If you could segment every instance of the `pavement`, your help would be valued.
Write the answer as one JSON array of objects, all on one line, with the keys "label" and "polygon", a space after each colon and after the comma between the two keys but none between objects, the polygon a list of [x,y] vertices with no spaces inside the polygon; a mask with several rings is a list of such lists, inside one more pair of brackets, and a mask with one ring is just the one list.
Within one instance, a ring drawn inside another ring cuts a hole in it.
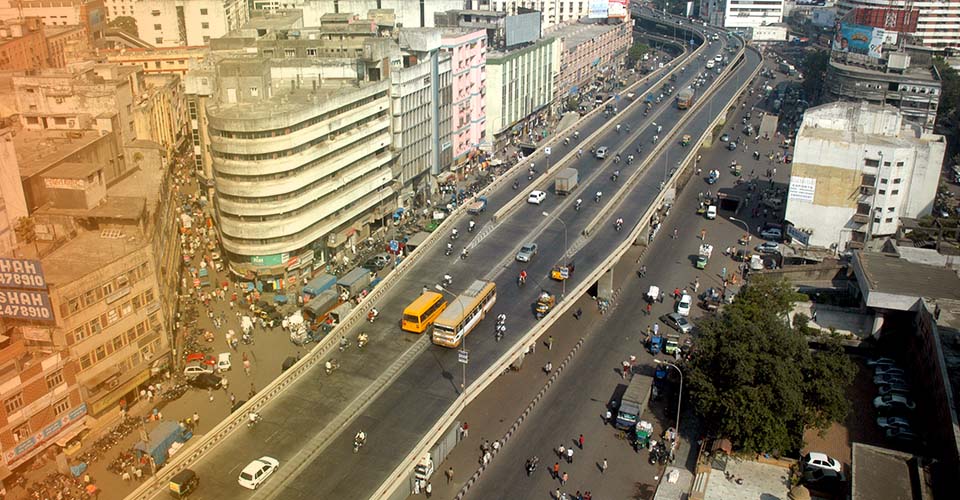
[{"label": "pavement", "polygon": [[726,472],[732,476],[728,480],[722,471],[713,470],[707,483],[704,500],[787,500],[790,486],[789,475],[789,469],[780,466],[753,461],[731,458],[726,465]]},{"label": "pavement", "polygon": [[[733,215],[721,210],[718,220],[709,221],[695,214],[704,180],[694,178],[679,195],[664,225],[682,228],[676,240],[663,233],[644,250],[636,246],[614,269],[614,286],[621,294],[605,316],[583,305],[592,303],[590,297],[578,297],[577,307],[585,311],[580,321],[564,316],[546,333],[554,339],[555,354],[539,345],[532,359],[528,358],[522,372],[505,374],[462,412],[461,419],[469,424],[469,435],[436,467],[438,471],[455,470],[454,480],[449,484],[439,474],[433,492],[443,498],[453,498],[480,466],[480,443],[501,439],[540,389],[546,379],[542,371],[527,372],[530,363],[539,368],[547,361],[564,357],[579,342],[584,342],[558,380],[482,472],[479,481],[467,490],[468,498],[535,498],[554,493],[560,482],[550,477],[549,468],[557,458],[553,451],[562,443],[569,447],[581,433],[586,436],[585,450],[576,449],[574,465],[561,462],[561,472],[568,472],[571,481],[561,489],[567,494],[588,491],[602,499],[636,495],[651,499],[665,470],[648,464],[645,453],[638,455],[600,418],[618,385],[625,384],[617,370],[621,361],[631,355],[638,356],[641,371],[653,372],[652,358],[642,346],[643,331],[661,315],[674,310],[672,301],[656,305],[651,316],[628,305],[642,302],[642,295],[652,283],[667,289],[692,288],[697,280],[703,288],[722,285],[723,268],[735,269],[736,263],[717,252],[704,271],[695,270],[687,256],[700,245],[700,229],[707,230],[707,241],[719,248],[736,245],[742,229],[723,216]],[[657,498],[684,498],[692,479],[697,447],[689,447],[700,436],[688,402],[684,402],[681,420],[680,479],[657,492]],[[670,391],[651,406],[655,436],[674,423],[676,379]],[[703,165],[727,165],[732,158],[745,164],[754,163],[749,150],[730,152],[717,142],[715,147],[703,151]],[[540,467],[532,477],[525,476],[524,463],[532,455],[540,457]],[[711,190],[736,190],[732,176],[726,175]],[[638,279],[635,272],[640,262],[648,267],[646,277]],[[764,221],[762,217],[745,217],[751,229]],[[790,174],[782,167],[774,181],[786,182]],[[606,458],[610,466],[602,475],[596,464]],[[703,312],[695,308],[693,322]],[[661,331],[672,331],[661,323]],[[750,214],[751,205],[741,211]],[[663,353],[657,357],[669,360]]]},{"label": "pavement", "polygon": [[[385,319],[343,333],[351,339],[362,328],[372,340],[362,352],[352,348],[337,355],[342,367],[329,377],[318,366],[292,384],[261,412],[265,419],[253,429],[234,432],[192,467],[204,479],[196,498],[232,498],[281,496],[285,498],[351,498],[369,495],[458,396],[460,367],[455,351],[427,345],[422,337],[400,333],[392,321],[422,288],[438,281],[445,271],[454,275],[453,291],[458,293],[479,277],[498,281],[498,303],[492,314],[505,313],[510,317],[507,342],[495,342],[492,335],[471,336],[467,380],[474,379],[509,348],[509,340],[535,324],[529,308],[540,287],[559,293],[560,286],[547,278],[550,267],[565,255],[566,232],[577,236],[587,222],[603,210],[603,204],[588,203],[577,213],[572,208],[573,197],[562,199],[549,195],[542,208],[519,208],[500,222],[490,221],[491,212],[532,187],[522,175],[523,192],[502,187],[488,195],[491,208],[477,220],[479,230],[469,236],[465,230],[456,245],[469,244],[472,251],[467,261],[443,255],[441,248],[427,248],[416,265],[376,304]],[[646,119],[638,109],[617,118],[635,125],[634,132],[625,137],[606,129],[601,139],[569,147],[585,147],[605,141],[629,152],[636,140],[649,141],[649,122],[655,119],[668,130],[683,113],[662,104]],[[589,238],[578,238],[570,244],[571,253],[576,254],[578,270],[595,268],[625,236],[610,230]],[[239,489],[235,479],[238,471],[248,460],[266,454],[279,458],[282,468],[254,495]],[[602,188],[607,194],[621,187],[608,179],[612,164],[586,157],[572,163],[582,170],[582,192],[591,193]],[[650,169],[624,199],[618,210],[639,215],[657,194],[660,170]],[[519,269],[511,260],[520,242],[533,238],[541,242],[541,254],[527,268],[533,285],[518,289],[513,281]],[[352,435],[361,428],[368,434],[368,443],[358,455],[351,452]],[[598,128],[607,118],[601,115],[584,120],[581,135]],[[563,214],[565,225],[538,214],[544,209]],[[706,127],[706,117],[689,124],[685,129],[694,134]],[[730,98],[737,79],[723,88],[716,99],[724,101]],[[735,71],[747,73],[757,58],[750,53],[748,64]],[[492,320],[485,320],[477,331],[492,332]],[[614,214],[606,214],[602,225],[612,224]],[[630,167],[620,165],[627,177],[638,163]],[[532,183],[538,187],[546,180],[541,176]],[[576,273],[574,284],[586,273]],[[464,219],[450,224],[466,225]],[[559,147],[556,154],[569,152]]]}]

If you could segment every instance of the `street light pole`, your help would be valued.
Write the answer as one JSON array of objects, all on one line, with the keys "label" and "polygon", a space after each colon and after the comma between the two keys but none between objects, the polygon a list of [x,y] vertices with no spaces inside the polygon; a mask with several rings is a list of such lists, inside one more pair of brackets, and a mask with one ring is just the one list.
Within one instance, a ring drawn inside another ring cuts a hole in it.
[{"label": "street light pole", "polygon": [[[439,284],[435,285],[436,289],[453,297],[460,307],[461,311],[465,311],[460,296],[454,294]],[[466,368],[467,362],[461,362],[462,369],[462,373],[461,394],[465,393],[466,381]],[[464,335],[461,341],[461,351],[468,353],[466,345],[466,335]]]},{"label": "street light pole", "polygon": [[750,230],[748,224],[744,221],[740,219],[731,216],[727,218],[732,222],[742,224],[746,231],[749,236]]},{"label": "street light pole", "polygon": [[[566,252],[568,248],[567,243],[567,226],[564,221],[557,216],[554,216],[553,219],[560,222],[563,226],[564,233],[564,243],[563,250],[564,252],[561,257],[565,256]],[[561,280],[562,287],[561,298],[565,297],[565,285],[566,279]],[[548,217],[551,215],[547,212],[543,210],[542,214],[544,217]]]},{"label": "street light pole", "polygon": [[676,364],[658,359],[654,359],[656,364],[663,364],[676,369],[680,377],[680,383],[679,387],[677,405],[675,425],[676,438],[674,441],[673,449],[671,451],[672,455],[680,438],[679,429],[679,424],[681,407],[683,383],[683,372]]}]

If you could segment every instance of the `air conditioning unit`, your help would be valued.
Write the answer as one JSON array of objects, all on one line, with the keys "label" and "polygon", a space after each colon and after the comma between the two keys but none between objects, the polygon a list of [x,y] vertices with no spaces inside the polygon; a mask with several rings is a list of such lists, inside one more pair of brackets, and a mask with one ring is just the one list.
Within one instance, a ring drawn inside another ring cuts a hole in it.
[{"label": "air conditioning unit", "polygon": [[113,389],[119,386],[119,379],[116,377],[114,377],[109,380],[108,380],[106,384],[107,388],[112,390]]},{"label": "air conditioning unit", "polygon": [[56,96],[55,101],[58,104],[62,104],[64,101],[65,100],[61,97],[57,97]]}]

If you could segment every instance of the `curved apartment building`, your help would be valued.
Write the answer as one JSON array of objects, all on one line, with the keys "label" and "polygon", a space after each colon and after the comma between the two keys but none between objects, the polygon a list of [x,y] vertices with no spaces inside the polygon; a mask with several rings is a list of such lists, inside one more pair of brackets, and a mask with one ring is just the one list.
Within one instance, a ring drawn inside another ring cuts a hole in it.
[{"label": "curved apartment building", "polygon": [[[277,88],[290,88],[279,95],[260,97],[259,78],[222,78],[226,71],[221,67],[220,99],[207,107],[214,181],[216,186],[216,208],[222,244],[234,273],[286,279],[298,273],[290,270],[292,262],[310,260],[318,264],[367,235],[369,224],[392,210],[394,193],[392,184],[389,80],[346,84],[331,89],[323,88],[320,77],[312,81],[313,90],[299,88],[303,80],[298,77]],[[270,94],[273,86],[268,84],[263,92]]]}]

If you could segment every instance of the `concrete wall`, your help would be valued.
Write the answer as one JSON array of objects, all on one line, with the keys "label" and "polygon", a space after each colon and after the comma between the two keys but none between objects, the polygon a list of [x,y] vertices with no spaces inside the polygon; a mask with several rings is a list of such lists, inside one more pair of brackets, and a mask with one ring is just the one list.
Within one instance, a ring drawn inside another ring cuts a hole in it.
[{"label": "concrete wall", "polygon": [[741,0],[735,3],[729,0],[726,4],[724,12],[724,27],[729,28],[739,28],[756,27],[766,24],[770,24],[782,22],[783,14],[783,0],[777,0],[773,2],[768,0]]},{"label": "concrete wall", "polygon": [[450,35],[443,38],[443,51],[451,54],[452,78],[452,122],[453,156],[454,162],[464,159],[471,149],[480,145],[485,136],[486,108],[486,100],[482,92],[486,84],[486,34],[484,29],[457,36]]},{"label": "concrete wall", "polygon": [[487,124],[486,137],[490,140],[552,101],[554,93],[553,87],[555,74],[558,70],[554,65],[559,47],[559,40],[555,38],[546,38],[526,47],[508,52],[488,54],[487,65]]},{"label": "concrete wall", "polygon": [[412,2],[408,0],[340,0],[336,2],[328,0],[290,0],[290,3],[303,10],[304,20],[304,26],[320,26],[320,19],[323,14],[336,12],[343,13],[354,13],[364,19],[368,18],[368,11],[377,9],[379,4],[381,9],[391,9],[395,12],[397,25],[409,28],[420,27],[434,27],[435,14],[451,10],[464,9],[464,2],[460,0],[428,0],[422,3],[422,11],[420,2]]}]

